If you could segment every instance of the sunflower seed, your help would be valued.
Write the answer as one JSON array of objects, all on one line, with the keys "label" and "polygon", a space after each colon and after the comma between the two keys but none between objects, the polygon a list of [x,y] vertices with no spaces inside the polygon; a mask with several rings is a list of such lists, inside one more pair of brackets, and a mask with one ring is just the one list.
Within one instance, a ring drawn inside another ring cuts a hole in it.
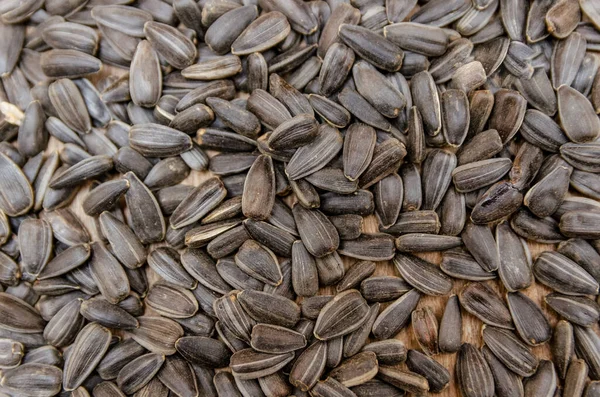
[{"label": "sunflower seed", "polygon": [[470,283],[458,295],[462,307],[467,311],[480,319],[487,324],[507,329],[514,329],[512,322],[510,312],[504,303],[491,288],[491,287],[484,283]]},{"label": "sunflower seed", "polygon": [[201,219],[218,205],[224,199],[227,192],[221,180],[217,178],[210,178],[190,192],[186,198],[179,204],[171,216],[170,221],[171,226],[175,228],[180,228],[191,224]]},{"label": "sunflower seed", "polygon": [[231,52],[235,55],[245,55],[266,50],[276,45],[284,39],[290,32],[290,25],[286,17],[280,11],[272,11],[261,16],[249,24],[231,45]]},{"label": "sunflower seed", "polygon": [[[293,327],[299,319],[300,315],[300,308],[295,302],[285,297],[278,295],[273,295],[262,291],[246,290],[238,293],[238,297],[239,301],[248,314],[258,322],[262,322],[289,327]],[[276,304],[276,309],[271,305]]]},{"label": "sunflower seed", "polygon": [[275,373],[293,359],[294,353],[292,352],[280,354],[272,354],[256,352],[251,349],[246,349],[237,352],[232,355],[230,365],[235,376],[243,380],[255,379]]},{"label": "sunflower seed", "polygon": [[413,289],[404,294],[384,310],[380,314],[373,325],[373,334],[376,338],[381,340],[390,338],[399,332],[409,321],[411,313],[416,307],[421,297],[421,293],[415,289]]}]

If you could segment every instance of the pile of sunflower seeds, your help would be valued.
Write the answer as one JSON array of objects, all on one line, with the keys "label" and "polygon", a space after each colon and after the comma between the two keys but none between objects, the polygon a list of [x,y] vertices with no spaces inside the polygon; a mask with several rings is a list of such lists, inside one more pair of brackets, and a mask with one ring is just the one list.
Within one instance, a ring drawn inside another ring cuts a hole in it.
[{"label": "pile of sunflower seeds", "polygon": [[[93,396],[393,397],[442,393],[469,397],[600,396],[600,305],[600,76],[600,1],[594,0],[143,0],[4,0],[0,1],[0,397]],[[464,316],[479,328],[480,342],[468,344],[462,334]],[[528,242],[551,244],[537,256],[530,254]],[[445,308],[441,316],[425,302],[433,299]],[[543,306],[529,297],[533,290],[545,294]],[[453,368],[441,364],[440,355],[455,356]],[[395,338],[405,328],[416,343]]]}]

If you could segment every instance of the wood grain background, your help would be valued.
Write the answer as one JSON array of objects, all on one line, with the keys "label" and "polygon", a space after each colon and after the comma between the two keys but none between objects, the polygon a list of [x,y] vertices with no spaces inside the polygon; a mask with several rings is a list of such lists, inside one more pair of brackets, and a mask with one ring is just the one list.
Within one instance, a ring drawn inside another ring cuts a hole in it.
[{"label": "wood grain background", "polygon": [[[483,322],[463,310],[463,342],[469,342],[479,347],[482,346],[481,329]],[[546,287],[538,283],[534,284],[523,292],[541,307],[553,326],[557,322],[557,316],[543,301],[543,297],[551,291]],[[440,354],[433,357],[451,372],[451,381],[449,387],[436,396],[451,397],[460,396],[454,375],[454,367],[457,354]],[[88,183],[79,192],[70,206],[76,213],[87,227],[94,240],[98,239],[98,234],[95,227],[93,218],[86,215],[81,208],[81,204],[90,188]],[[424,296],[420,301],[418,307],[431,307],[439,322],[447,301],[447,297]],[[408,347],[419,349],[409,324],[396,337]],[[377,268],[374,275],[399,275],[391,261],[377,262]],[[183,183],[195,186],[212,175],[209,171],[199,172],[193,171]],[[541,244],[530,242],[529,246],[534,261],[541,252],[555,249],[556,245]],[[95,82],[102,77],[111,74],[123,75],[124,69],[105,66],[101,72],[91,77],[90,81]],[[376,217],[372,215],[364,218],[363,232],[368,233],[379,232]],[[547,359],[551,357],[548,343],[533,349],[534,353],[540,358]],[[417,255],[436,264],[441,263],[441,253],[426,253]],[[506,292],[498,278],[487,282],[491,286],[503,296]],[[52,137],[47,151],[60,150],[62,144]],[[455,279],[452,294],[457,294],[467,282]],[[333,286],[320,289],[320,294],[336,294]],[[346,269],[357,260],[343,257]],[[156,281],[158,278],[147,266],[150,282]],[[290,204],[291,196],[285,200]],[[383,309],[390,303],[386,303],[382,305]]]}]

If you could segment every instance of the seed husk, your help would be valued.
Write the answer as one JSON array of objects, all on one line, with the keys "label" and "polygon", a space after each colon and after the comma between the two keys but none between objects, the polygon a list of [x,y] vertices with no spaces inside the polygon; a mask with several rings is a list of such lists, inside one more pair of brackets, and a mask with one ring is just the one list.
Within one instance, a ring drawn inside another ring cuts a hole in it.
[{"label": "seed husk", "polygon": [[359,179],[359,186],[361,189],[365,189],[380,181],[387,176],[397,171],[407,153],[405,145],[397,139],[391,138],[375,146],[371,162]]},{"label": "seed husk", "polygon": [[250,23],[231,45],[231,52],[235,55],[247,55],[256,52],[263,51],[278,44],[290,33],[290,25],[286,17],[280,11],[272,11],[261,16]]},{"label": "seed husk", "polygon": [[456,156],[449,152],[437,149],[430,152],[423,163],[422,175],[423,181],[423,205],[420,209],[429,210],[435,210],[440,204],[451,182],[451,176],[456,166]]},{"label": "seed husk", "polygon": [[438,338],[438,325],[436,317],[429,308],[423,308],[413,311],[411,316],[413,333],[419,345],[425,354],[429,356],[435,355],[439,353]]}]

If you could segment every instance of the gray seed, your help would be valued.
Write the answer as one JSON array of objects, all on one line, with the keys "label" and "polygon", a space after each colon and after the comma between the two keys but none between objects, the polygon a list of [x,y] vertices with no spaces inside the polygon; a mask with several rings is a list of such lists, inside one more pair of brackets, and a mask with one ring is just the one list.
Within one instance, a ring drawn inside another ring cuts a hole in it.
[{"label": "gray seed", "polygon": [[231,357],[230,366],[235,376],[243,380],[255,379],[275,373],[293,359],[294,353],[292,352],[280,354],[272,354],[256,352],[251,349],[246,349],[234,353]]},{"label": "gray seed", "polygon": [[300,317],[300,307],[293,301],[283,296],[260,291],[248,290],[237,293],[239,301],[244,309],[252,318],[258,322],[266,323],[288,327],[293,327],[298,321]]},{"label": "gray seed", "polygon": [[395,251],[393,237],[387,234],[381,233],[376,233],[372,234],[363,234],[357,238],[352,240],[342,240],[339,246],[338,253],[343,255],[354,258],[373,261],[390,260],[393,256]]},{"label": "gray seed", "polygon": [[[584,360],[588,364],[590,378],[594,380],[598,380],[599,372],[598,360],[600,351],[599,349],[600,345],[600,341],[598,338],[597,334],[587,327],[582,327],[574,325],[573,327],[575,338],[575,349],[576,355]],[[565,379],[569,376],[567,370]],[[569,362],[569,369],[571,366]]]},{"label": "gray seed", "polygon": [[546,285],[559,292],[570,295],[578,295],[595,294],[598,284],[589,273],[588,273],[576,263],[561,254],[554,252],[543,252],[534,263],[533,270],[537,280]]},{"label": "gray seed", "polygon": [[390,72],[394,72],[399,70],[401,66],[404,53],[401,49],[391,42],[364,27],[360,27],[346,23],[339,24],[338,34],[339,38],[347,45],[355,51],[359,56],[375,66]]},{"label": "gray seed", "polygon": [[239,55],[246,55],[255,52],[263,51],[272,47],[284,40],[291,30],[290,25],[286,17],[280,11],[272,11],[261,16],[249,24],[246,28],[231,45],[232,54]]},{"label": "gray seed", "polygon": [[411,313],[416,307],[421,297],[421,293],[415,289],[413,289],[404,294],[380,313],[373,325],[372,331],[375,338],[382,340],[387,339],[397,334],[400,330],[405,327],[410,319]]},{"label": "gray seed", "polygon": [[557,388],[557,375],[552,362],[547,360],[541,360],[539,364],[537,372],[524,383],[524,392],[526,397],[541,396],[553,396]]},{"label": "gray seed", "polygon": [[593,110],[590,103],[585,96],[576,90],[565,85],[560,87],[557,92],[558,102],[558,111],[562,126],[566,134],[571,141],[579,143],[587,142],[595,140],[600,133],[600,121]]},{"label": "gray seed", "polygon": [[597,322],[600,317],[600,309],[595,301],[585,297],[574,297],[555,293],[551,293],[544,298],[544,301],[554,310],[569,321],[580,326],[590,326],[596,322]]},{"label": "gray seed", "polygon": [[205,182],[193,189],[181,203],[177,206],[170,219],[170,223],[173,228],[180,228],[192,224],[201,219],[212,210],[220,204],[225,197],[227,192],[221,180],[217,178],[208,178]]},{"label": "gray seed", "polygon": [[224,343],[218,340],[201,336],[186,336],[178,339],[175,344],[177,351],[189,362],[207,367],[221,367],[227,365],[231,354]]},{"label": "gray seed", "polygon": [[470,283],[458,295],[462,307],[467,311],[480,319],[487,324],[507,329],[512,329],[514,328],[509,310],[497,294],[492,290],[490,286],[484,283]]}]

